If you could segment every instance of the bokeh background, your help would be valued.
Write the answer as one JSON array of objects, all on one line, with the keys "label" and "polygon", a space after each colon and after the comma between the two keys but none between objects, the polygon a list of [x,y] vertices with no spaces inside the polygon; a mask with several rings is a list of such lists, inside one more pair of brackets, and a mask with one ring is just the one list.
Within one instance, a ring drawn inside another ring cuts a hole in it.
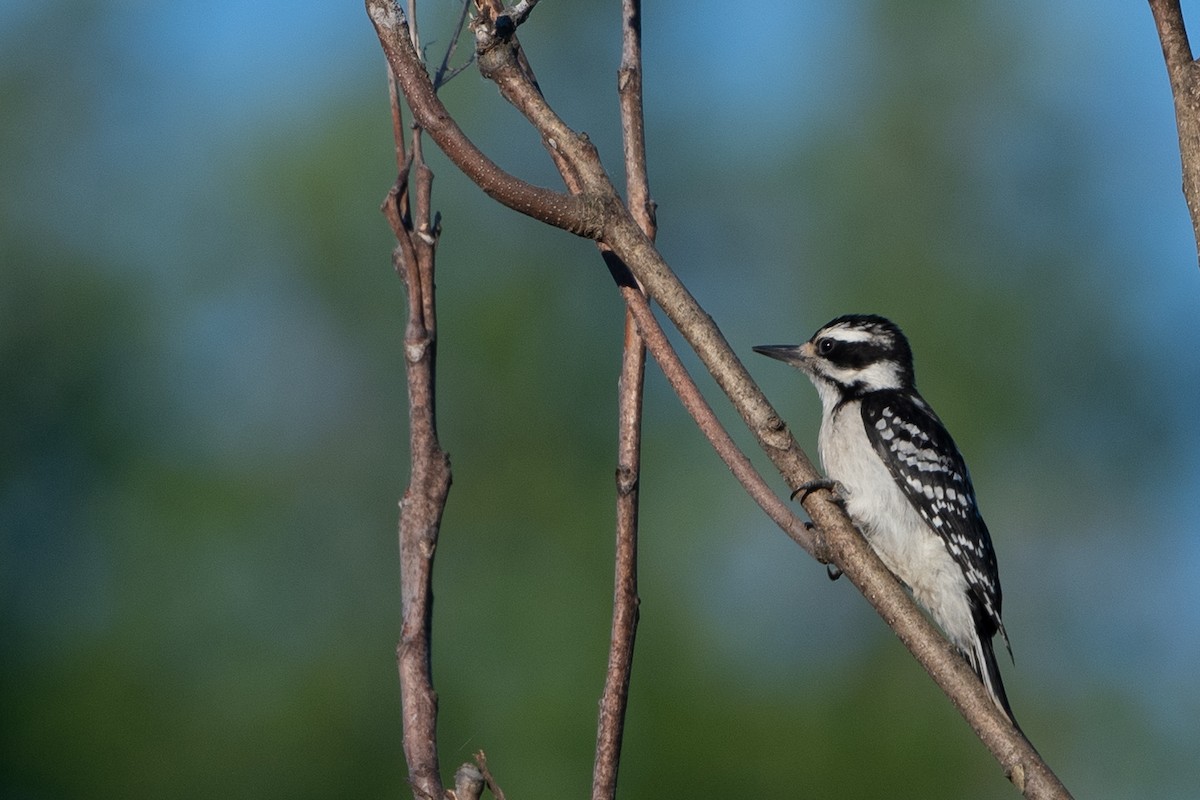
[{"label": "bokeh background", "polygon": [[[5,798],[405,797],[394,652],[398,629],[396,503],[406,482],[406,413],[401,352],[404,300],[378,204],[394,176],[383,58],[361,3],[158,3],[7,2],[0,12],[0,789]],[[650,172],[664,252],[809,447],[820,416],[815,394],[800,375],[750,353],[751,344],[799,341],[843,311],[891,315],[913,339],[920,383],[967,453],[999,553],[1016,664],[1002,666],[1016,711],[1034,742],[1079,798],[1192,798],[1200,784],[1200,525],[1197,521],[1200,268],[1181,191],[1171,98],[1150,12],[1143,2],[700,2],[646,3],[646,95]],[[440,423],[455,475],[437,563],[435,675],[441,698],[440,750],[446,775],[482,747],[510,798],[586,797],[610,620],[615,398],[623,308],[592,246],[495,206],[430,148],[444,230],[440,251]],[[622,797],[1015,797],[1015,792],[961,720],[852,587],[827,577],[743,497],[651,366],[648,375],[641,570],[642,617],[621,775]],[[615,75],[619,54],[619,3],[542,3],[521,35],[547,96],[620,173]],[[544,185],[559,185],[534,135],[472,69],[443,91],[470,133],[503,166]],[[447,45],[455,2],[422,2],[423,39],[434,57]]]}]

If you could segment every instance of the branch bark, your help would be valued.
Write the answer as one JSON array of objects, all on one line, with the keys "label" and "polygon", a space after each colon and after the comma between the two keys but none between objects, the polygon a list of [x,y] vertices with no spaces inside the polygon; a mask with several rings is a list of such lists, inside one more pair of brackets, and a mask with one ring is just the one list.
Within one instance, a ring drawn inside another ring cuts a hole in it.
[{"label": "branch bark", "polygon": [[[686,339],[793,490],[819,475],[713,322],[671,270],[619,198],[587,137],[573,132],[550,107],[519,62],[513,27],[476,30],[477,57],[482,73],[495,82],[504,97],[529,119],[555,157],[571,195],[533,188],[500,170],[475,149],[428,87],[429,79],[406,38],[403,17],[388,0],[366,0],[367,8],[416,118],[456,165],[495,199],[538,220],[597,240],[619,264],[628,269]],[[852,581],[952,701],[1019,790],[1028,798],[1068,798],[1069,793],[1021,733],[994,707],[972,670],[927,620],[826,491],[809,493],[803,504],[820,533],[792,536],[820,560],[834,564]],[[653,319],[645,306],[638,324],[654,357],[667,369],[671,355],[649,334]],[[622,289],[631,310],[643,305],[627,287]]]},{"label": "branch bark", "polygon": [[[437,438],[435,410],[436,323],[433,274],[438,228],[431,212],[432,172],[423,160],[419,127],[412,131],[411,152],[406,152],[404,127],[394,75],[389,73],[398,177],[381,208],[397,239],[392,261],[407,290],[408,312],[404,343],[409,408],[411,473],[409,484],[400,503],[399,538],[401,595],[401,635],[397,651],[403,722],[403,742],[413,796],[427,800],[441,800],[443,792],[436,745],[437,697],[433,687],[431,657],[432,571],[440,524],[451,481],[449,461]],[[410,179],[415,184],[416,206],[410,202]]]},{"label": "branch bark", "polygon": [[[622,367],[619,383],[617,495],[617,520],[613,614],[608,663],[599,709],[592,791],[592,800],[611,800],[615,799],[639,611],[637,568],[641,434],[646,348],[631,310],[626,310]],[[618,80],[626,177],[627,205],[643,233],[653,241],[656,229],[647,180],[641,84],[640,0],[623,0],[623,54]],[[644,298],[641,287],[631,285],[626,288]]]},{"label": "branch bark", "polygon": [[450,158],[452,162],[492,198],[515,210],[582,236],[596,238],[601,210],[595,200],[573,196],[529,184],[502,170],[469,140],[438,98],[420,57],[408,37],[409,25],[404,14],[392,0],[367,0],[367,10],[378,34],[386,56],[417,122]]},{"label": "branch bark", "polygon": [[610,800],[615,796],[639,612],[637,569],[641,434],[645,358],[645,347],[632,318],[627,315],[623,358],[619,383],[617,495],[616,536],[613,614],[607,670],[599,707],[592,793],[593,800]]},{"label": "branch bark", "polygon": [[1162,48],[1175,108],[1182,170],[1182,188],[1192,221],[1200,258],[1200,66],[1193,57],[1181,9],[1178,0],[1148,0]]},{"label": "branch bark", "polygon": [[619,439],[617,475],[617,535],[616,539],[613,617],[608,666],[600,704],[592,794],[593,800],[610,800],[615,796],[640,604],[637,586],[637,567],[641,434],[646,348],[631,314],[627,311],[624,329],[624,349],[619,386]]}]

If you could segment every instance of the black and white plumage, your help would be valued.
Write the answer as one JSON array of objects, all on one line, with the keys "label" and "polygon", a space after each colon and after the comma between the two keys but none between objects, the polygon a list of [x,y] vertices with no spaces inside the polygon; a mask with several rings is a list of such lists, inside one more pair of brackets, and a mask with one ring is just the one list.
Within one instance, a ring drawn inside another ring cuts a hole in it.
[{"label": "black and white plumage", "polygon": [[754,347],[757,352],[795,366],[807,374],[818,391],[824,411],[819,434],[819,453],[828,477],[834,482],[849,514],[886,566],[902,581],[979,675],[995,705],[1013,720],[993,649],[993,638],[998,632],[1008,642],[1001,616],[1002,595],[991,537],[977,506],[974,489],[962,455],[937,415],[916,390],[910,346],[900,329],[887,319],[872,315],[846,315],[829,322],[804,345]]}]

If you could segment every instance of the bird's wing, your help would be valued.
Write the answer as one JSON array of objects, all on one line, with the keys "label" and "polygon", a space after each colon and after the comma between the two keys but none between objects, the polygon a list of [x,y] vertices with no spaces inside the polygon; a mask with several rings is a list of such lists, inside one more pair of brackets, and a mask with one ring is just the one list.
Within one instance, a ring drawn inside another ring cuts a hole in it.
[{"label": "bird's wing", "polygon": [[918,395],[886,391],[866,394],[862,402],[862,415],[868,439],[910,502],[933,531],[943,540],[948,551],[964,572],[976,604],[977,614],[991,634],[1004,629],[1001,620],[1001,595],[996,558],[988,529],[977,507],[973,486],[966,466],[950,435],[932,409]]}]

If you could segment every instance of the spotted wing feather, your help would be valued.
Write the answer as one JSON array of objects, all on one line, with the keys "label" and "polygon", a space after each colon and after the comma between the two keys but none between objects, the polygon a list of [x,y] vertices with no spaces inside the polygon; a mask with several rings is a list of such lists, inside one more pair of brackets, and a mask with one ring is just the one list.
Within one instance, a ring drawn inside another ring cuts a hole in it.
[{"label": "spotted wing feather", "polygon": [[862,402],[862,415],[869,440],[910,502],[933,531],[941,537],[954,560],[959,564],[970,586],[976,610],[977,624],[988,639],[996,632],[1004,633],[1001,617],[1001,598],[996,557],[987,527],[977,507],[975,494],[967,468],[949,433],[931,408],[917,394],[892,391],[867,393]]}]

